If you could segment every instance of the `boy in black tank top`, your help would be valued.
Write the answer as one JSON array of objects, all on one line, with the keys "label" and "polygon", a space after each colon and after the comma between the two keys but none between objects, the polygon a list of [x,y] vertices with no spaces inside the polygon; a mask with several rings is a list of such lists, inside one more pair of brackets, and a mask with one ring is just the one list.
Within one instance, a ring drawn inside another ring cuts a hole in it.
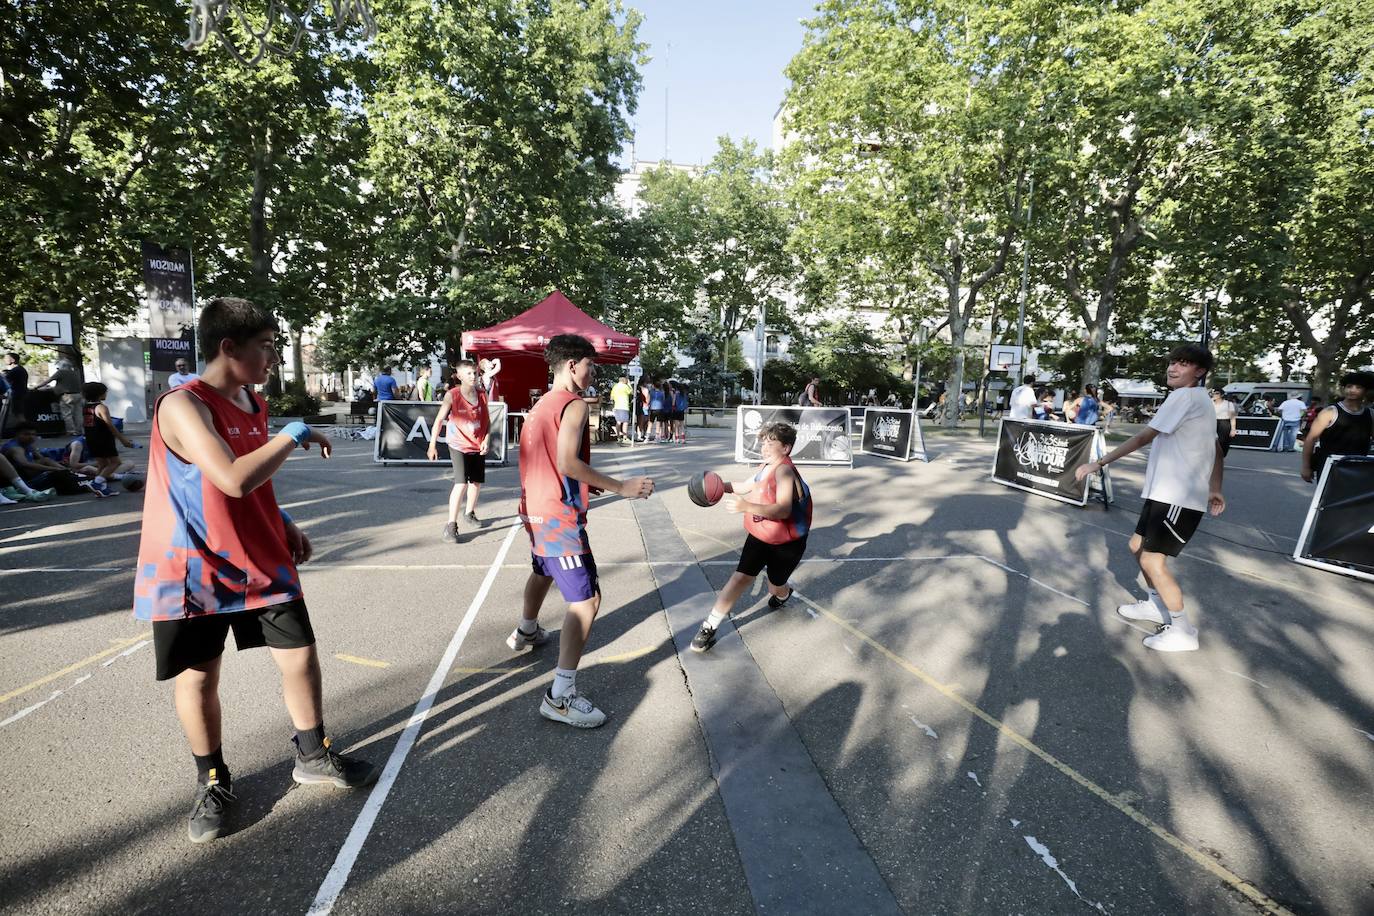
[{"label": "boy in black tank top", "polygon": [[1374,372],[1348,372],[1340,379],[1345,399],[1321,411],[1313,421],[1303,445],[1302,453],[1301,476],[1306,482],[1312,482],[1319,477],[1328,457],[1334,455],[1364,455],[1368,453],[1371,437],[1374,433],[1374,417],[1365,400],[1374,389]]}]

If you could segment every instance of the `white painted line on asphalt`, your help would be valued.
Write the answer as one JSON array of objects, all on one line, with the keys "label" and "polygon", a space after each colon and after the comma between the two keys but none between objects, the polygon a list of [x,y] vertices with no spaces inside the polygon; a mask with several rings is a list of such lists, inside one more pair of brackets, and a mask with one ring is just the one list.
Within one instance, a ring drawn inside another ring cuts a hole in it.
[{"label": "white painted line on asphalt", "polygon": [[1355,730],[1370,740],[1374,742],[1374,734],[1357,728]]},{"label": "white painted line on asphalt", "polygon": [[393,750],[377,783],[373,788],[308,911],[319,916],[329,913],[342,891],[366,840],[406,758],[418,739],[421,729],[457,657],[463,643],[492,585],[519,528],[512,526],[504,540],[469,608],[432,675],[405,728]]},{"label": "white painted line on asphalt", "polygon": [[1269,689],[1269,686],[1253,678],[1238,672],[1227,669],[1219,669],[1223,672],[1246,680],[1256,684],[1265,689]]},{"label": "white painted line on asphalt", "polygon": [[1103,913],[1107,912],[1101,903],[1091,901],[1080,893],[1074,881],[1068,877],[1060,867],[1058,861],[1051,853],[1048,847],[1038,841],[1034,835],[1023,835],[1024,839],[1028,845],[1041,859],[1045,864],[1057,873],[1080,900]]},{"label": "white painted line on asphalt", "polygon": [[61,690],[56,690],[47,698],[31,705],[25,708],[5,719],[0,721],[0,729],[25,717],[58,697],[65,691]]},{"label": "white painted line on asphalt", "polygon": [[129,656],[153,642],[149,639],[141,641],[106,660],[102,663],[102,667],[108,667],[117,661],[121,658]]},{"label": "white painted line on asphalt", "polygon": [[981,559],[1008,572],[1022,577],[1033,583],[1085,607],[1092,607],[1088,602],[1057,589],[1038,579],[1025,573],[985,556],[980,556]]}]

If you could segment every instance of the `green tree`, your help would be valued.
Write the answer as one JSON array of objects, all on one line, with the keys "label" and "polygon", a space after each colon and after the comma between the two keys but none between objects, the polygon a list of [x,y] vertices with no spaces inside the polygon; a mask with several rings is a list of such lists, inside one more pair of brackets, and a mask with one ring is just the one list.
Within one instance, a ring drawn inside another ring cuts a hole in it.
[{"label": "green tree", "polygon": [[643,217],[660,240],[659,251],[664,279],[662,290],[673,306],[676,322],[682,329],[714,326],[719,342],[734,340],[742,330],[754,327],[762,307],[771,320],[782,313],[784,295],[797,277],[797,268],[786,247],[789,231],[789,215],[773,172],[773,155],[748,139],[738,143],[721,136],[716,154],[697,174],[664,166],[646,173],[640,197],[646,204]]},{"label": "green tree", "polygon": [[994,9],[965,3],[828,0],[809,23],[803,49],[789,65],[788,126],[797,139],[787,150],[795,205],[800,212],[800,227],[793,243],[821,290],[848,300],[887,306],[905,345],[915,345],[921,325],[938,313],[951,339],[953,356],[947,384],[956,392],[963,385],[966,334],[979,315],[980,293],[1005,267],[1021,217],[1030,152],[1038,123],[1027,115],[1041,109],[1036,80],[1025,76],[1037,36]]}]

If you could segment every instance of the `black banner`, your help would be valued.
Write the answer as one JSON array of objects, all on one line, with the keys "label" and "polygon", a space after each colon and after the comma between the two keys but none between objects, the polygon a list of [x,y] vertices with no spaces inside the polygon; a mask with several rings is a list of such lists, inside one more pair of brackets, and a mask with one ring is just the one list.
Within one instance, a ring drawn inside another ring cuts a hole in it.
[{"label": "black banner", "polygon": [[1293,558],[1302,563],[1365,579],[1374,580],[1374,457],[1341,456],[1330,458],[1325,465]]},{"label": "black banner", "polygon": [[993,481],[1079,505],[1086,504],[1089,480],[1075,481],[1075,469],[1093,460],[1095,443],[1099,434],[1093,426],[1042,421],[1002,419],[993,474]]},{"label": "black banner", "polygon": [[852,465],[853,458],[849,430],[849,410],[845,407],[740,406],[737,412],[735,461],[745,463],[756,463],[763,459],[756,439],[761,428],[771,422],[786,422],[795,428],[798,437],[791,453],[791,460],[797,464]]},{"label": "black banner", "polygon": [[907,462],[914,457],[925,457],[925,451],[918,418],[909,410],[870,407],[864,409],[860,451]]},{"label": "black banner", "polygon": [[[438,414],[439,403],[428,401],[408,401],[386,400],[377,402],[378,421],[374,460],[383,463],[392,462],[422,464],[449,464],[450,457],[445,435],[441,433],[437,442],[438,461],[431,462],[427,455],[431,426]],[[505,465],[506,443],[506,403],[489,401],[488,406],[491,428],[490,446],[485,464]]]},{"label": "black banner", "polygon": [[190,370],[195,372],[194,307],[191,255],[187,249],[165,248],[153,242],[142,241],[142,272],[150,323],[149,368],[154,371],[174,371],[177,358],[187,358]]},{"label": "black banner", "polygon": [[1276,437],[1281,421],[1279,417],[1247,416],[1241,415],[1236,418],[1236,434],[1231,444],[1231,448],[1262,450],[1270,449]]}]

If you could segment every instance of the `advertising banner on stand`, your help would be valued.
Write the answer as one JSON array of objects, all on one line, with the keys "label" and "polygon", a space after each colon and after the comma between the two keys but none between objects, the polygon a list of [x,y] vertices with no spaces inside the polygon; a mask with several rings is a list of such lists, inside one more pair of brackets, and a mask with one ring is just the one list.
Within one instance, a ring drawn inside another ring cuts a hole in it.
[{"label": "advertising banner on stand", "polygon": [[918,417],[910,410],[871,407],[864,410],[860,443],[861,452],[904,461],[916,458],[928,461]]},{"label": "advertising banner on stand", "polygon": [[1236,421],[1236,433],[1230,447],[1236,449],[1269,450],[1273,445],[1282,420],[1277,417],[1249,416],[1237,416]]},{"label": "advertising banner on stand", "polygon": [[192,372],[196,370],[195,325],[192,260],[187,249],[167,248],[150,241],[142,241],[142,270],[146,303],[150,318],[150,368],[154,371],[174,371],[177,358],[186,358]]},{"label": "advertising banner on stand", "polygon": [[[442,432],[438,439],[436,461],[430,461],[427,455],[431,426],[437,414],[438,406],[437,402],[388,400],[377,403],[377,433],[374,450],[374,461],[380,463],[448,465],[450,461],[449,450]],[[502,402],[487,402],[492,430],[490,447],[485,463],[489,465],[504,465],[506,453],[506,404]]]},{"label": "advertising banner on stand", "polygon": [[[1002,419],[1000,426],[992,479],[998,483],[1080,506],[1086,505],[1090,480],[1075,481],[1075,470],[1105,453],[1105,447],[1100,433],[1095,427],[1047,421]],[[1104,501],[1110,502],[1110,491],[1104,495]]]},{"label": "advertising banner on stand", "polygon": [[1330,458],[1323,468],[1293,558],[1299,563],[1374,582],[1374,456],[1341,456]]},{"label": "advertising banner on stand", "polygon": [[792,461],[797,464],[853,465],[853,451],[850,437],[849,410],[845,407],[745,406],[740,406],[737,412],[735,461],[743,463],[756,463],[763,460],[757,441],[759,431],[768,423],[785,422],[796,428],[797,438],[791,454]]}]

